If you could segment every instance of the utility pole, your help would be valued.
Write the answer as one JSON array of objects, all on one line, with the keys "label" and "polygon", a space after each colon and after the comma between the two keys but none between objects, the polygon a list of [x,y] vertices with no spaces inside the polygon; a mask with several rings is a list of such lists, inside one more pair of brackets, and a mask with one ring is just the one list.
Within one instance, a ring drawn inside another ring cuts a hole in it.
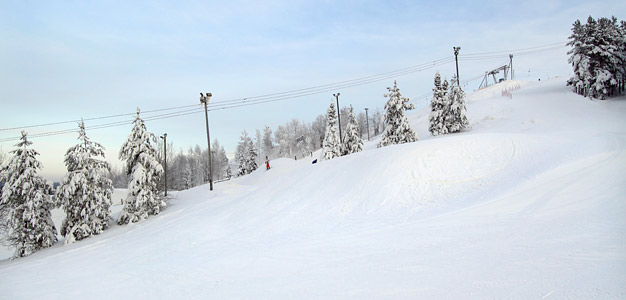
[{"label": "utility pole", "polygon": [[200,94],[200,101],[203,105],[204,103],[205,113],[206,125],[207,135],[208,151],[209,167],[209,171],[208,169],[209,175],[210,191],[214,190],[213,189],[212,163],[211,155],[210,140],[209,128],[208,115],[208,110],[207,106],[212,95],[211,93],[206,93],[206,96],[201,93]]},{"label": "utility pole", "polygon": [[340,112],[338,98],[340,94],[339,91],[337,94],[333,94],[334,97],[336,97],[337,105],[338,124],[339,129],[339,133],[340,143],[342,143],[341,125],[340,122]]},{"label": "utility pole", "polygon": [[510,59],[510,78],[512,81],[514,77],[513,74],[514,76],[513,71],[512,60],[513,56],[512,54],[509,55]]},{"label": "utility pole", "polygon": [[367,129],[368,141],[370,141],[369,125],[368,110],[368,108],[365,108],[366,114],[366,119]]},{"label": "utility pole", "polygon": [[457,81],[457,86],[460,86],[459,76],[458,63],[458,56],[459,50],[462,48],[458,47],[453,47],[455,58],[456,65]]},{"label": "utility pole", "polygon": [[159,138],[162,138],[164,141],[164,163],[165,177],[165,181],[164,194],[166,198],[167,196],[167,133],[163,133],[165,134]]}]

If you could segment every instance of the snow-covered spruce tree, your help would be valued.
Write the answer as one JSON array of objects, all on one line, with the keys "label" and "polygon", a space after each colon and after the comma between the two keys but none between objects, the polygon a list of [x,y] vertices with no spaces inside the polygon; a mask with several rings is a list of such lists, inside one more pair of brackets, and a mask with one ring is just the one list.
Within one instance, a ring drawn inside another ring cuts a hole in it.
[{"label": "snow-covered spruce tree", "polygon": [[240,135],[240,140],[237,146],[235,155],[237,160],[238,164],[237,176],[242,176],[248,174],[247,169],[247,156],[246,158],[247,150],[246,152],[247,141],[248,135],[247,137],[247,133],[244,129],[241,136]]},{"label": "snow-covered spruce tree", "polygon": [[226,169],[226,177],[229,181],[232,177],[232,170],[230,165],[229,163]]},{"label": "snow-covered spruce tree", "polygon": [[274,148],[272,136],[272,130],[267,126],[266,125],[263,131],[262,146],[261,144],[262,154],[265,156],[271,157],[273,148]]},{"label": "snow-covered spruce tree", "polygon": [[28,141],[26,132],[22,131],[21,141],[15,145],[16,149],[10,152],[12,156],[2,168],[0,175],[4,183],[0,203],[6,210],[8,234],[6,238],[9,244],[15,248],[14,258],[27,256],[42,248],[50,247],[57,242],[56,229],[52,220],[50,210],[56,206],[49,194],[51,190],[45,179],[36,173],[43,167],[36,157],[40,153],[28,147],[33,143]]},{"label": "snow-covered spruce tree", "polygon": [[572,86],[576,92],[582,95],[584,93],[584,89],[588,86],[590,78],[589,71],[590,66],[588,53],[590,52],[590,45],[586,44],[586,27],[581,24],[580,20],[576,20],[573,25],[572,34],[569,38],[567,45],[572,46],[572,49],[568,51],[569,56],[568,61],[573,66],[573,75],[567,82],[567,86]]},{"label": "snow-covered spruce tree", "polygon": [[247,174],[246,164],[246,160],[245,155],[243,152],[237,152],[236,154],[236,158],[238,162],[239,166],[238,164],[237,177],[242,176]]},{"label": "snow-covered spruce tree", "polygon": [[257,156],[253,142],[244,129],[241,136],[236,150],[236,154],[237,160],[239,164],[238,171],[238,176],[242,176],[250,173],[257,169],[257,164],[256,162]]},{"label": "snow-covered spruce tree", "polygon": [[616,18],[601,18],[596,20],[590,16],[584,25],[578,20],[573,24],[572,33],[567,44],[573,48],[568,52],[569,56],[568,62],[573,66],[573,76],[567,81],[568,86],[573,86],[575,91],[579,94],[593,98],[604,99],[618,92],[619,82],[624,80],[626,76],[626,42],[624,38],[623,21],[619,25]]},{"label": "snow-covered spruce tree", "polygon": [[328,109],[326,119],[327,121],[325,134],[323,144],[323,159],[328,160],[341,156],[341,145],[338,132],[336,113],[335,106],[332,100]]},{"label": "snow-covered spruce tree", "polygon": [[66,216],[60,229],[62,235],[66,237],[65,243],[68,244],[83,239],[92,235],[96,235],[107,229],[112,218],[109,208],[111,204],[111,198],[113,190],[112,181],[108,178],[110,166],[104,159],[104,148],[98,143],[93,142],[86,136],[84,123],[82,120],[79,124],[79,143],[68,149],[65,155],[65,164],[68,171],[61,186],[57,189],[57,200],[64,208]]},{"label": "snow-covered spruce tree", "polygon": [[384,125],[385,125],[381,142],[376,146],[381,147],[396,144],[400,144],[418,141],[416,133],[411,129],[407,118],[404,111],[414,109],[414,105],[408,103],[409,98],[402,96],[395,80],[393,88],[387,87],[389,94],[385,94],[384,96],[390,98],[385,105]]},{"label": "snow-covered spruce tree", "polygon": [[354,115],[352,105],[348,112],[348,123],[346,127],[346,132],[344,136],[343,145],[343,155],[345,155],[354,153],[359,152],[363,150],[363,141],[360,135],[359,130],[359,126]]},{"label": "snow-covered spruce tree", "polygon": [[[5,238],[8,232],[7,221],[8,208],[4,205],[0,205],[0,244],[5,244]],[[2,151],[0,147],[0,172],[4,165],[6,160],[8,159],[8,155]],[[4,177],[0,175],[0,203],[2,198],[2,188],[4,185]]]},{"label": "snow-covered spruce tree", "polygon": [[458,132],[465,128],[469,127],[469,122],[466,115],[465,94],[461,87],[457,83],[456,75],[455,77],[454,75],[450,83],[448,98],[448,102],[450,106],[449,112],[446,117],[446,126],[448,133],[453,133]]},{"label": "snow-covered spruce tree", "polygon": [[253,139],[249,139],[248,142],[247,148],[248,152],[248,168],[249,172],[248,173],[255,171],[258,167],[257,161],[258,157],[257,151],[255,145],[252,140]]},{"label": "snow-covered spruce tree", "polygon": [[448,115],[450,108],[450,103],[449,99],[447,95],[447,89],[442,85],[440,73],[436,72],[434,80],[433,97],[432,96],[430,106],[431,108],[431,112],[429,116],[429,130],[433,136],[441,135],[448,133],[448,129],[446,125],[446,116]]},{"label": "snow-covered spruce tree", "polygon": [[599,18],[594,36],[595,46],[591,52],[597,63],[597,68],[594,73],[595,82],[592,83],[591,87],[592,95],[596,98],[605,99],[616,94],[619,80],[624,78],[624,69],[626,66],[626,54],[622,50],[622,44],[626,39],[620,32],[619,25],[616,18],[612,17],[611,19],[607,18]]},{"label": "snow-covered spruce tree", "polygon": [[149,214],[158,214],[166,205],[165,201],[159,196],[157,189],[158,183],[164,171],[156,158],[156,150],[153,145],[157,143],[155,135],[147,131],[144,121],[140,118],[138,109],[133,128],[130,134],[120,150],[119,158],[126,161],[126,168],[130,174],[129,178],[128,193],[122,211],[118,220],[118,225],[127,224],[131,222],[137,222],[148,217]]}]

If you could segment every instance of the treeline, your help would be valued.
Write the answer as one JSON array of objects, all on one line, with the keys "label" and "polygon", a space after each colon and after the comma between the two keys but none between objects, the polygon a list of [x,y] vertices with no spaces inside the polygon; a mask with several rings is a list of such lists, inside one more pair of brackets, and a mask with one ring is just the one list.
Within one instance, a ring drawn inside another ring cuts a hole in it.
[{"label": "treeline", "polygon": [[[313,122],[307,123],[294,119],[284,124],[279,126],[273,131],[267,126],[261,130],[257,129],[254,141],[254,145],[260,163],[265,157],[274,158],[284,157],[297,159],[308,156],[313,152],[322,148],[326,130],[327,122],[327,117],[324,113],[317,116]],[[373,112],[371,112],[367,118],[364,111],[359,112],[355,117],[358,126],[357,130],[360,137],[366,139],[368,135],[368,118],[369,116],[369,131],[370,137],[378,136],[382,131],[383,127],[383,115],[381,109],[377,109]],[[348,119],[351,107],[345,105],[340,112],[342,133],[347,133]]]},{"label": "treeline", "polygon": [[[234,160],[229,160],[225,149],[215,138],[211,144],[213,180],[218,181],[229,179],[234,176],[241,176],[249,173],[264,162],[266,156],[272,159],[283,157],[299,159],[308,156],[313,152],[321,149],[325,135],[327,119],[327,115],[318,115],[315,120],[309,123],[294,119],[272,130],[267,126],[261,130],[257,128],[255,136],[249,136],[246,131],[242,131],[241,140],[236,150]],[[204,184],[209,182],[209,165],[207,149],[197,145],[190,147],[185,151],[181,149],[176,150],[175,144],[169,141],[166,148],[162,139],[156,145],[157,152],[156,158],[160,164],[166,168],[168,177],[167,190],[183,190]],[[366,113],[362,111],[355,115],[358,132],[361,138],[366,139],[368,135],[368,116],[370,138],[381,134],[383,130],[383,112],[378,108],[366,117]],[[129,182],[127,169],[123,168],[112,168],[109,176],[115,188],[126,188]],[[341,109],[342,132],[346,133],[350,107],[346,106]],[[159,180],[159,190],[165,190],[165,176]],[[165,147],[167,151],[167,166],[165,166]]]},{"label": "treeline", "polygon": [[[159,163],[166,169],[168,178],[167,185],[167,190],[183,190],[204,184],[209,182],[209,162],[206,148],[202,148],[198,145],[188,148],[186,152],[180,149],[176,152],[176,148],[173,142],[168,142],[166,147],[161,139],[156,146],[157,151],[156,158]],[[215,138],[211,146],[212,160],[213,181],[218,181],[228,179],[232,176],[231,167],[225,149]],[[115,188],[127,188],[128,182],[127,169],[123,167],[120,169],[115,167],[109,174]],[[165,178],[163,175],[158,184],[159,190],[163,191],[165,188]],[[165,163],[165,148],[167,148],[167,166]]]}]

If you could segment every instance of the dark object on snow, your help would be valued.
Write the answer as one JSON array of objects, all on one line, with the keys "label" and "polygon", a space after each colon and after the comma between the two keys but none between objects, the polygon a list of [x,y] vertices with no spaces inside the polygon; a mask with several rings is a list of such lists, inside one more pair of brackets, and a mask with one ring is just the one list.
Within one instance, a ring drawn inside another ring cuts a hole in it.
[{"label": "dark object on snow", "polygon": [[316,159],[312,161],[312,164],[316,164],[317,163],[317,159]]}]

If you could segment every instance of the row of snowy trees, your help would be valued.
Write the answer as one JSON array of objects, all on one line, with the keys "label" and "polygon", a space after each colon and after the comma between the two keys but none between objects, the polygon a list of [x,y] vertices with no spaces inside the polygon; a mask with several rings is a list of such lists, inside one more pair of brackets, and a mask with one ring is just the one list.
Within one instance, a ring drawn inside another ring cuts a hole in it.
[{"label": "row of snowy trees", "polygon": [[[52,189],[43,177],[37,173],[42,167],[36,156],[40,154],[32,148],[26,132],[22,132],[22,138],[0,170],[0,181],[2,185],[0,204],[3,242],[15,248],[14,257],[27,256],[40,249],[48,247],[57,242],[56,228],[51,218],[51,209],[61,206],[66,214],[60,232],[66,239],[66,243],[71,243],[99,233],[108,228],[112,218],[110,209],[113,186],[109,177],[110,165],[104,159],[104,147],[90,140],[86,135],[84,122],[80,121],[78,143],[68,149],[65,155],[66,174],[62,184],[57,188],[56,197],[51,197]],[[117,222],[120,225],[139,221],[151,215],[159,214],[166,206],[164,199],[159,195],[157,187],[164,170],[156,157],[157,152],[154,146],[158,140],[153,134],[147,131],[144,121],[140,118],[138,109],[131,133],[119,151],[119,158],[125,161],[128,181],[128,194],[124,201],[124,206]]]},{"label": "row of snowy trees", "polygon": [[326,120],[327,120],[325,133],[323,143],[323,159],[328,160],[345,155],[362,151],[363,147],[363,141],[358,130],[358,125],[354,116],[352,106],[348,111],[347,117],[348,121],[343,139],[340,139],[338,127],[338,121],[334,103],[332,100],[327,111]]},{"label": "row of snowy trees", "polygon": [[573,87],[575,92],[582,95],[598,99],[604,99],[624,91],[624,82],[626,78],[626,21],[617,22],[616,17],[595,19],[589,15],[586,24],[582,24],[579,19],[574,22],[571,35],[567,44],[573,48],[568,52],[569,56],[568,62],[572,64],[573,70],[573,75],[566,84]]},{"label": "row of snowy trees", "polygon": [[[319,115],[313,122],[309,124],[293,119],[287,123],[279,126],[273,131],[267,126],[262,130],[257,130],[254,142],[255,149],[258,157],[257,162],[261,163],[266,156],[270,158],[284,157],[291,158],[299,158],[307,156],[311,153],[323,147],[324,140],[326,136],[326,131],[328,119],[328,115]],[[381,110],[377,109],[369,115],[369,120],[363,111],[355,115],[351,106],[341,108],[342,132],[348,132],[350,124],[348,118],[353,118],[356,125],[352,125],[352,130],[356,130],[360,138],[367,138],[367,125],[369,121],[370,136],[378,136],[382,131],[383,126]],[[336,109],[334,116],[336,121]],[[240,157],[237,153],[235,157]]]},{"label": "row of snowy trees", "polygon": [[429,116],[429,130],[434,136],[458,132],[470,125],[466,115],[465,94],[459,85],[455,75],[449,83],[446,79],[442,84],[440,75],[437,71],[434,80],[433,96],[431,99],[431,112]]},{"label": "row of snowy trees", "polygon": [[[442,84],[440,75],[437,71],[434,81],[433,96],[431,102],[430,125],[429,130],[434,136],[458,132],[468,127],[469,123],[466,115],[465,94],[459,85],[457,80],[454,76],[449,84],[446,79]],[[402,96],[395,80],[393,87],[387,87],[388,93],[384,95],[388,99],[385,105],[385,112],[383,120],[384,127],[381,140],[377,146],[382,147],[390,145],[414,142],[418,140],[417,134],[412,130],[404,111],[415,109],[414,105],[409,103],[409,98]],[[348,121],[343,139],[339,139],[335,107],[332,101],[327,112],[326,132],[323,144],[323,158],[327,160],[344,155],[362,151],[363,142],[358,133],[357,125],[351,108],[348,113]]]},{"label": "row of snowy trees", "polygon": [[[385,105],[385,113],[383,119],[383,126],[382,138],[377,146],[380,147],[417,141],[417,134],[411,129],[404,111],[414,109],[413,105],[408,103],[409,99],[402,96],[395,80],[393,87],[387,87],[389,93],[384,95],[388,100]],[[358,129],[358,123],[355,118],[351,106],[347,114],[347,123],[345,133],[341,140],[339,136],[335,107],[332,100],[327,112],[326,132],[323,144],[323,159],[328,160],[341,156],[363,151],[363,140]]]},{"label": "row of snowy trees", "polygon": [[[207,152],[207,148],[202,148],[198,145],[191,147],[185,152],[182,149],[176,152],[174,143],[170,141],[166,148],[161,140],[157,145],[157,159],[161,165],[165,168],[165,148],[167,149],[167,171],[168,175],[167,190],[184,190],[207,183],[209,180],[209,165]],[[232,175],[230,163],[224,148],[217,139],[214,139],[211,146],[213,178],[214,181],[229,179]],[[120,170],[112,169],[110,177],[115,188],[126,188],[128,183],[127,172],[124,167]],[[164,175],[159,183],[159,189],[164,190],[165,186]]]},{"label": "row of snowy trees", "polygon": [[256,148],[252,140],[244,129],[240,138],[240,142],[238,144],[236,152],[236,159],[238,163],[238,170],[237,175],[242,176],[250,173],[257,169],[258,166],[257,161],[257,156],[258,156]]}]

